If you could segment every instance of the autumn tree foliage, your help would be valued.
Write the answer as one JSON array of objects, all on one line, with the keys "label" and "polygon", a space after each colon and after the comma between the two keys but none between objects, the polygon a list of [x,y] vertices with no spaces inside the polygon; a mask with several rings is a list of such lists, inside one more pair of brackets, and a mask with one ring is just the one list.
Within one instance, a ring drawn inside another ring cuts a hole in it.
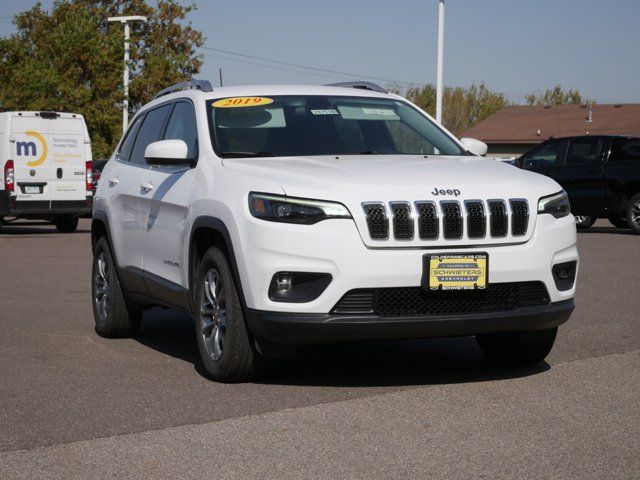
[{"label": "autumn tree foliage", "polygon": [[107,22],[107,17],[122,15],[146,15],[148,19],[147,23],[135,22],[131,24],[130,107],[131,113],[151,99],[161,89],[170,84],[189,79],[200,70],[202,60],[195,50],[204,43],[204,36],[186,21],[187,16],[196,7],[183,5],[174,0],[159,0],[152,5],[144,0],[57,0],[50,11],[44,11],[40,3],[14,17],[17,33],[0,39],[0,110],[51,110],[81,113],[85,116],[90,134],[95,158],[105,158],[110,154],[121,135],[123,48],[123,28],[121,24]]}]

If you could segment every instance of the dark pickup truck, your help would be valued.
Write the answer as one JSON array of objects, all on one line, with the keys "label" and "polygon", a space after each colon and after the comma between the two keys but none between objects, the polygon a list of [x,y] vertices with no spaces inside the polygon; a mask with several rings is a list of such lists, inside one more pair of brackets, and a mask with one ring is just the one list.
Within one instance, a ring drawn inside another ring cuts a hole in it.
[{"label": "dark pickup truck", "polygon": [[572,210],[579,228],[588,228],[599,218],[608,218],[613,225],[620,228],[631,228],[635,234],[640,234],[640,138],[620,136],[601,136],[593,135],[550,139],[538,145],[516,160],[516,166],[546,175],[560,183],[569,196]]}]

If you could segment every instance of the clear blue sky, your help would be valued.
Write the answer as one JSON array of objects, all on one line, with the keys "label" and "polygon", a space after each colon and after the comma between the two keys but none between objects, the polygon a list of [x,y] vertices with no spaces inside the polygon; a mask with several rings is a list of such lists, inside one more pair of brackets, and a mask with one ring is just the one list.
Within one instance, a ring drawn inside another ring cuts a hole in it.
[{"label": "clear blue sky", "polygon": [[[449,86],[467,86],[484,80],[489,88],[506,93],[513,100],[521,100],[525,93],[543,90],[556,84],[579,89],[583,94],[600,102],[640,102],[640,27],[640,0],[446,0],[445,57],[445,84]],[[190,17],[194,25],[206,35],[208,47],[324,69],[395,80],[403,84],[435,82],[437,23],[437,0],[326,0],[322,1],[300,0],[201,0],[195,2],[200,9]],[[201,50],[206,55],[201,77],[217,81],[219,66],[223,69],[225,84],[276,83],[323,83],[342,80],[341,76],[212,51]],[[32,0],[16,2],[0,0],[0,35],[7,35],[14,30],[6,18],[35,4]],[[50,8],[52,0],[44,0],[44,8]]]}]

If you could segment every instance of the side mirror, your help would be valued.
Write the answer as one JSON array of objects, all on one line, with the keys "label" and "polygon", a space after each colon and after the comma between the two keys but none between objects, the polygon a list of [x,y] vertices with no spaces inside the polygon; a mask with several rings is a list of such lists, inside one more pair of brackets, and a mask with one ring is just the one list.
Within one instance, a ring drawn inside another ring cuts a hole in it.
[{"label": "side mirror", "polygon": [[487,144],[479,140],[471,138],[465,138],[460,138],[460,142],[466,147],[468,151],[476,155],[481,156],[487,155],[488,148]]},{"label": "side mirror", "polygon": [[185,142],[179,139],[170,139],[154,142],[148,145],[145,150],[145,160],[148,164],[158,166],[173,166],[186,165],[191,166],[195,165],[195,159],[188,158],[188,148]]}]

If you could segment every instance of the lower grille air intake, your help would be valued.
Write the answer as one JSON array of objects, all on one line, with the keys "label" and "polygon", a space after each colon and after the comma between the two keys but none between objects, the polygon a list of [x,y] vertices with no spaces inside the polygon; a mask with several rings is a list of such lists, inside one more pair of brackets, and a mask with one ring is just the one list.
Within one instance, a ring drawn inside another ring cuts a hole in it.
[{"label": "lower grille air intake", "polygon": [[333,309],[333,314],[374,314],[384,317],[398,317],[450,315],[508,311],[527,306],[547,305],[550,301],[544,282],[521,282],[489,284],[485,290],[467,291],[449,291],[431,292],[418,287],[385,288],[353,290],[347,293]]}]

